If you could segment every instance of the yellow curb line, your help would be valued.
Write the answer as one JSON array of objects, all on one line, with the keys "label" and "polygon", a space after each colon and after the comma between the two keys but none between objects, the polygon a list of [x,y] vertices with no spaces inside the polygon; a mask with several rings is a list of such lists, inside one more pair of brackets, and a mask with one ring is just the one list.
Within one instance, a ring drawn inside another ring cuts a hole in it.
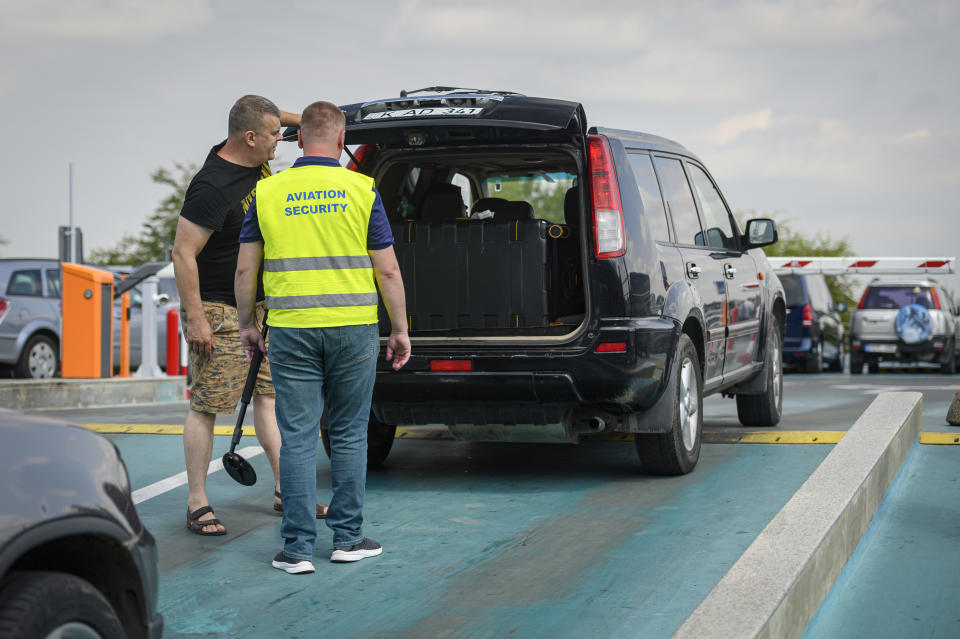
[{"label": "yellow curb line", "polygon": [[920,432],[920,444],[939,445],[955,445],[960,444],[960,433],[942,432]]},{"label": "yellow curb line", "polygon": [[[704,432],[701,439],[705,443],[747,443],[770,444],[837,444],[846,431],[783,431]],[[143,424],[83,424],[86,428],[104,434],[148,434],[181,435],[183,430],[182,425]],[[401,439],[450,440],[454,439],[446,428],[420,427],[397,427],[396,438]],[[633,435],[628,433],[610,433],[601,435],[592,435],[584,439],[592,440],[633,442]],[[234,426],[214,426],[214,435],[232,435]],[[255,432],[253,426],[243,426],[243,436],[253,436]],[[943,441],[935,443],[956,443]],[[934,443],[924,442],[921,434],[921,443]]]}]

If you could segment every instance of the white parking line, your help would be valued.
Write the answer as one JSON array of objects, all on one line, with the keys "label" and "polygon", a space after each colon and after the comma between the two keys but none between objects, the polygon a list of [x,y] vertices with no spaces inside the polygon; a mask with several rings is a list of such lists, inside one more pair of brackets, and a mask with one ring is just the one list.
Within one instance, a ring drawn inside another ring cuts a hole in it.
[{"label": "white parking line", "polygon": [[[134,504],[138,504],[156,496],[162,494],[187,483],[187,475],[185,471],[159,481],[137,490],[132,493]],[[235,451],[242,457],[249,459],[264,452],[261,446],[249,446]],[[212,460],[207,474],[209,475],[222,469],[223,467],[222,458]]]},{"label": "white parking line", "polygon": [[954,391],[959,387],[955,384],[949,385],[895,385],[851,384],[843,384],[841,385],[831,385],[830,387],[838,390],[861,391],[865,394],[878,394],[882,392],[891,392],[914,391],[922,392],[927,391],[943,390]]}]

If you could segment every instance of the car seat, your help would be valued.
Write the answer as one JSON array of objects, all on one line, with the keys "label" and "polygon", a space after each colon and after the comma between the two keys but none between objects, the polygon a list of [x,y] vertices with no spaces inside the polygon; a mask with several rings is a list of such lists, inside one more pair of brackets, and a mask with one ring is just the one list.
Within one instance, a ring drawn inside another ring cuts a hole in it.
[{"label": "car seat", "polygon": [[450,183],[440,183],[432,186],[425,195],[420,212],[420,220],[426,222],[438,222],[453,221],[465,215],[465,208],[460,187]]},{"label": "car seat", "polygon": [[566,224],[573,229],[579,228],[580,222],[579,210],[580,206],[580,193],[579,186],[573,186],[567,190],[564,199],[564,216]]}]

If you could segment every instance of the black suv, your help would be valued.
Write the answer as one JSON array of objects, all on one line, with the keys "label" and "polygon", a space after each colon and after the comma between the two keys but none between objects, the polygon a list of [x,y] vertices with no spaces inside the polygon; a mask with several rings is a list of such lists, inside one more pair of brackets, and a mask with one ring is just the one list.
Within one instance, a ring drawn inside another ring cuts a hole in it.
[{"label": "black suv", "polygon": [[[720,392],[736,398],[740,420],[745,425],[773,426],[780,420],[785,306],[782,288],[759,247],[776,242],[775,224],[769,219],[751,220],[742,234],[704,164],[678,143],[652,135],[588,126],[581,104],[504,92],[433,88],[344,107],[348,144],[356,147],[349,167],[374,177],[392,226],[405,287],[413,357],[399,373],[382,361],[375,386],[368,462],[374,466],[386,457],[397,425],[445,424],[455,438],[491,441],[577,441],[581,435],[615,431],[632,433],[645,471],[678,475],[693,470],[700,454],[703,395]],[[381,309],[381,335],[389,334],[389,319]]]}]

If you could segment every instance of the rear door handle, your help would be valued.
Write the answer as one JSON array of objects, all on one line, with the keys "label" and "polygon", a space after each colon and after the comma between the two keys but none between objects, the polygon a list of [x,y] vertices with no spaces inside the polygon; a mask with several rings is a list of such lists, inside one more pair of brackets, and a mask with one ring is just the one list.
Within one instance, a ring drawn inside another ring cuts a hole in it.
[{"label": "rear door handle", "polygon": [[694,263],[690,262],[686,264],[687,268],[687,272],[688,276],[692,279],[697,279],[700,275],[703,270]]},{"label": "rear door handle", "polygon": [[730,263],[725,263],[723,267],[725,277],[728,279],[734,279],[737,271],[735,267]]}]

